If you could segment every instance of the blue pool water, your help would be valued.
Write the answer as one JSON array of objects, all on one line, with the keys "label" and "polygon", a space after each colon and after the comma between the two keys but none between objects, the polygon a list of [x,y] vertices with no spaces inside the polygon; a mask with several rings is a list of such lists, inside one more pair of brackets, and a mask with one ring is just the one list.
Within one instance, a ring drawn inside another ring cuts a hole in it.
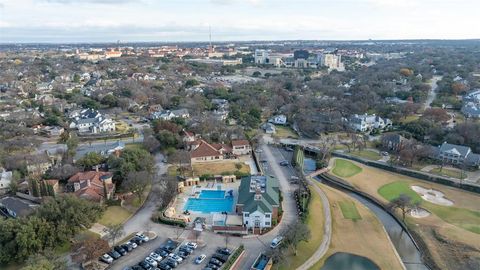
[{"label": "blue pool water", "polygon": [[225,197],[225,191],[219,190],[202,190],[198,198],[189,198],[185,204],[184,210],[206,213],[221,212],[231,212],[232,210],[234,201],[232,197],[229,196]]}]

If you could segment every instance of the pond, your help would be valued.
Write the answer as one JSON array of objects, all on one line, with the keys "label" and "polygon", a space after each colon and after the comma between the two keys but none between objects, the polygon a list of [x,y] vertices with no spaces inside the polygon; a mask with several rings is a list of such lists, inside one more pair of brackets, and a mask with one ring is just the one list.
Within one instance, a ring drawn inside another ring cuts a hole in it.
[{"label": "pond", "polygon": [[377,265],[367,258],[348,253],[339,252],[334,254],[327,258],[324,265],[320,270],[381,270]]},{"label": "pond", "polygon": [[305,157],[304,160],[304,171],[307,175],[308,174],[312,172],[316,171],[316,161],[313,159]]}]

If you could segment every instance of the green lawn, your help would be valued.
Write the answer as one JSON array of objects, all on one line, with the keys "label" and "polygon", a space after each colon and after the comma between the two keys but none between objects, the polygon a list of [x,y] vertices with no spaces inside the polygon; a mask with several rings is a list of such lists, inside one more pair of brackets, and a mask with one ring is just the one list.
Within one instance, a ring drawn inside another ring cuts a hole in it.
[{"label": "green lawn", "polygon": [[366,150],[362,150],[360,151],[354,151],[347,153],[358,157],[359,157],[371,160],[378,160],[381,158],[380,154],[374,151]]},{"label": "green lawn", "polygon": [[403,193],[411,197],[414,202],[420,202],[422,207],[433,213],[446,222],[462,228],[471,232],[478,234],[480,234],[480,212],[463,208],[443,206],[424,201],[419,195],[410,188],[407,182],[402,181],[398,181],[382,186],[378,191],[378,193],[387,200],[391,201],[399,196]]},{"label": "green lawn", "polygon": [[308,242],[303,242],[299,243],[297,250],[297,256],[289,256],[288,265],[281,265],[277,267],[277,269],[284,270],[295,269],[302,264],[312,256],[322,242],[323,234],[324,217],[323,216],[323,208],[321,200],[319,196],[315,190],[311,190],[312,197],[310,202],[309,209],[309,214],[306,219],[306,223],[311,231],[311,236]]},{"label": "green lawn", "polygon": [[125,222],[131,215],[131,213],[127,210],[120,206],[109,206],[102,217],[98,222],[99,223],[105,226],[107,226],[111,224],[120,224]]},{"label": "green lawn", "polygon": [[378,193],[383,197],[389,201],[391,201],[399,197],[401,195],[399,194],[404,194],[408,196],[412,199],[413,202],[421,202],[423,201],[419,195],[414,191],[412,190],[407,182],[402,181],[398,181],[383,186],[378,189]]},{"label": "green lawn", "polygon": [[429,172],[434,174],[441,175],[451,177],[459,179],[463,179],[466,178],[466,175],[459,171],[445,168],[444,167],[441,171],[440,168],[434,168]]},{"label": "green lawn", "polygon": [[275,135],[273,136],[280,138],[292,138],[296,139],[299,137],[297,133],[291,128],[287,126],[275,125],[276,131]]},{"label": "green lawn", "polygon": [[143,145],[140,143],[129,143],[125,145],[125,148],[128,149],[144,149]]},{"label": "green lawn", "polygon": [[362,169],[353,163],[349,161],[342,159],[336,159],[334,168],[332,172],[336,175],[340,177],[350,177],[359,173],[363,170]]},{"label": "green lawn", "polygon": [[340,207],[344,218],[354,220],[352,221],[356,221],[362,219],[358,211],[354,202],[350,201],[343,201],[339,202],[339,204]]}]

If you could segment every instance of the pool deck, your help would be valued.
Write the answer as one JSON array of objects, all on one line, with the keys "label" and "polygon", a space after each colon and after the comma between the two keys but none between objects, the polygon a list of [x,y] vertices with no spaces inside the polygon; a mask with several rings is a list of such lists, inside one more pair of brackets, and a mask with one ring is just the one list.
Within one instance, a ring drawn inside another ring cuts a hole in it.
[{"label": "pool deck", "polygon": [[[184,207],[186,203],[189,198],[196,198],[192,194],[194,187],[186,187],[184,192],[178,195],[176,200],[175,209],[176,213],[181,214],[184,212]],[[232,211],[228,213],[235,213],[235,206],[237,201],[238,195],[238,189],[240,185],[240,180],[235,181],[237,182],[231,183],[224,183],[216,182],[222,186],[221,190],[227,191],[229,190],[233,190],[233,194],[234,198]],[[210,225],[213,223],[213,213],[208,213],[194,212],[190,211],[190,220],[194,221],[196,217],[202,217],[206,219],[206,223]],[[201,181],[199,186],[196,186],[195,189],[196,191],[205,190],[217,190],[217,185],[211,185],[215,183],[214,181]]]}]

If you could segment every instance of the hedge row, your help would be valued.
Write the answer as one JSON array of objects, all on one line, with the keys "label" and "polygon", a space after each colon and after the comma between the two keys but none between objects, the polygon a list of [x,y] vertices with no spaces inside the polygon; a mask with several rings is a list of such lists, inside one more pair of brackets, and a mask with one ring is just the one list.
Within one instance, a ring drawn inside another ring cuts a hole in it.
[{"label": "hedge row", "polygon": [[227,270],[229,270],[233,265],[242,252],[243,252],[244,248],[243,244],[241,245],[240,245],[225,263],[222,269]]}]

